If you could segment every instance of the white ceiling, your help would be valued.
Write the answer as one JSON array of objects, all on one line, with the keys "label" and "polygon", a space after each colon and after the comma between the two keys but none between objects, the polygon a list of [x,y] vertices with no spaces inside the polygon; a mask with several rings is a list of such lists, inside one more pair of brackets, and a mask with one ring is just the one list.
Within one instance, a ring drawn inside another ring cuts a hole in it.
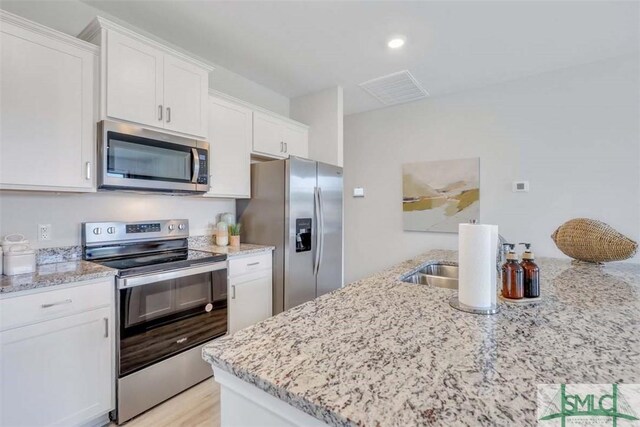
[{"label": "white ceiling", "polygon": [[[138,1],[82,0],[87,3],[168,41],[289,97],[294,97],[336,85],[344,87],[345,115],[382,107],[381,103],[356,85],[363,81],[401,70],[408,69],[432,96],[478,87],[637,51],[640,41],[640,2],[618,2],[541,1],[401,2],[348,1],[342,2],[314,1],[277,2],[267,1]],[[387,38],[395,32],[407,36],[406,47],[392,52],[386,45]]]}]

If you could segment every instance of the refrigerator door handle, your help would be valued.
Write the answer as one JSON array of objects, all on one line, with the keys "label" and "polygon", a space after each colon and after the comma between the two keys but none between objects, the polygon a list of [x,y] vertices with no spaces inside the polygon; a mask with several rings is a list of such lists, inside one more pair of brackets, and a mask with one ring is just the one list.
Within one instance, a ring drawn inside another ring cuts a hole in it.
[{"label": "refrigerator door handle", "polygon": [[320,208],[319,191],[318,187],[314,187],[314,208],[315,232],[315,253],[314,260],[313,271],[314,277],[317,273],[319,268],[320,256]]},{"label": "refrigerator door handle", "polygon": [[324,204],[322,192],[322,188],[318,187],[317,193],[318,191],[319,210],[320,220],[319,227],[320,225],[319,238],[320,243],[319,250],[319,254],[317,266],[317,274],[320,270],[323,258],[324,246],[324,236],[325,232],[324,221]]}]

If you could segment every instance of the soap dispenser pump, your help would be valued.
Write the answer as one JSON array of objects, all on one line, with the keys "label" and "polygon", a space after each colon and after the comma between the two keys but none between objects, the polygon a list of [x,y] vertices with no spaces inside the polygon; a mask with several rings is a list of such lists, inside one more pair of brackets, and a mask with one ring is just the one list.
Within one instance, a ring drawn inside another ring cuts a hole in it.
[{"label": "soap dispenser pump", "polygon": [[525,246],[525,250],[522,255],[522,261],[520,264],[523,269],[524,298],[536,298],[540,296],[540,282],[539,278],[540,274],[538,265],[534,261],[534,254],[531,250],[531,243],[519,243]]},{"label": "soap dispenser pump", "polygon": [[518,257],[515,251],[515,244],[509,243],[505,243],[503,246],[508,249],[506,260],[502,267],[502,297],[510,299],[521,299],[524,297],[523,274],[523,268],[518,262]]}]

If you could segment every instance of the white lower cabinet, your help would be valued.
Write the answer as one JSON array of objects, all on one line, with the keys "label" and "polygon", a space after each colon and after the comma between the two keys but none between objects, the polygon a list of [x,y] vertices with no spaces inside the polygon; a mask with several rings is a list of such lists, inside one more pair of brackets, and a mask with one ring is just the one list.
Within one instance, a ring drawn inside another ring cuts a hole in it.
[{"label": "white lower cabinet", "polygon": [[[0,331],[0,426],[68,426],[84,424],[103,416],[113,409],[113,384],[114,380],[113,359],[113,307],[111,302],[114,284],[111,278],[107,281],[78,286],[64,290],[47,292],[0,300],[0,308],[11,310],[12,306],[27,307],[33,302],[40,310],[55,313],[42,322],[43,316],[23,319],[23,325]],[[93,286],[98,294],[109,295],[106,300],[92,301],[88,304],[76,301],[84,294],[79,290]],[[43,303],[43,294],[51,294],[51,302]],[[100,308],[84,306],[102,304]],[[103,293],[106,287],[112,291],[108,294]]]},{"label": "white lower cabinet", "polygon": [[229,319],[228,332],[232,333],[257,323],[272,316],[272,257],[270,253],[266,255],[250,256],[229,260]]}]

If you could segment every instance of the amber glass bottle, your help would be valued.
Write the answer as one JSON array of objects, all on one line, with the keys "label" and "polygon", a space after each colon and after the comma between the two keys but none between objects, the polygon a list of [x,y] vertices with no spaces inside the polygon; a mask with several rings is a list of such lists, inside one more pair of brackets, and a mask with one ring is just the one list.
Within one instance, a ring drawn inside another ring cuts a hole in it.
[{"label": "amber glass bottle", "polygon": [[521,299],[524,297],[523,274],[523,269],[518,262],[518,257],[515,251],[515,244],[505,244],[509,247],[509,251],[507,255],[507,260],[502,267],[502,296],[511,299]]},{"label": "amber glass bottle", "polygon": [[531,243],[521,243],[526,249],[522,256],[522,261],[520,264],[523,269],[524,298],[536,298],[540,296],[540,291],[539,268],[534,261],[534,255],[530,249]]}]

